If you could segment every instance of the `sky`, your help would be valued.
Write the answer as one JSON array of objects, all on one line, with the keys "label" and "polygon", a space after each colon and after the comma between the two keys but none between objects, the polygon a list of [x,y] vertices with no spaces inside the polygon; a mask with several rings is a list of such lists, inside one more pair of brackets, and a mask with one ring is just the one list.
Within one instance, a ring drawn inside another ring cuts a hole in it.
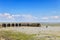
[{"label": "sky", "polygon": [[0,22],[60,22],[60,0],[0,0]]}]

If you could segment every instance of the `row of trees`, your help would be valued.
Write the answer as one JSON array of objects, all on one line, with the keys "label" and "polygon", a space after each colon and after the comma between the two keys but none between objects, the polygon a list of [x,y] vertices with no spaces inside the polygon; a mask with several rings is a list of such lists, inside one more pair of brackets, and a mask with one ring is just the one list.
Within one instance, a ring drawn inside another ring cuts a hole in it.
[{"label": "row of trees", "polygon": [[13,26],[11,27],[17,26],[15,27],[22,26],[29,26],[36,27],[40,27],[42,25],[39,23],[10,23],[12,24],[8,23],[9,24],[4,23],[3,22],[2,27],[9,27]]}]

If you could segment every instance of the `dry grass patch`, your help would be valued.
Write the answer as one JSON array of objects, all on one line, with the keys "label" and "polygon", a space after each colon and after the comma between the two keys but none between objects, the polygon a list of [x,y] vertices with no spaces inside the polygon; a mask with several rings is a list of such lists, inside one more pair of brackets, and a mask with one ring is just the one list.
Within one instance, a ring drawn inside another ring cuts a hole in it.
[{"label": "dry grass patch", "polygon": [[30,35],[23,33],[11,31],[0,31],[0,39],[1,37],[4,38],[6,40],[34,40],[33,36],[35,35]]}]

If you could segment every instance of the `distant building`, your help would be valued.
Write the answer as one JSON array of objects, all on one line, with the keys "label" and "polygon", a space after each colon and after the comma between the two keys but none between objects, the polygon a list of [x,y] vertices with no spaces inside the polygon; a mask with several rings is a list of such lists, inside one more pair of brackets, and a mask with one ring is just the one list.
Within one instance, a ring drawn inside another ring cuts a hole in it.
[{"label": "distant building", "polygon": [[30,27],[41,27],[41,24],[39,23],[0,23],[0,27],[23,27],[21,26]]}]

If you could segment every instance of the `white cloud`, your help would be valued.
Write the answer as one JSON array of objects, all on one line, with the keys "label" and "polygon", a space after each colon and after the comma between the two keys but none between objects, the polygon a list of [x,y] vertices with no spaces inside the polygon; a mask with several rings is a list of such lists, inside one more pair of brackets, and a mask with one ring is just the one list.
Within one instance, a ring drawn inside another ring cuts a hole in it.
[{"label": "white cloud", "polygon": [[0,19],[10,20],[14,20],[13,19],[17,21],[17,20],[21,20],[19,21],[24,20],[29,21],[33,21],[37,19],[38,18],[34,16],[29,14],[28,15],[26,14],[21,14],[23,15],[19,14],[15,14],[5,13],[1,13],[0,15]]},{"label": "white cloud", "polygon": [[5,13],[2,15],[6,16],[10,16],[10,14],[9,13]]},{"label": "white cloud", "polygon": [[12,17],[11,14],[7,13],[6,13],[1,13],[0,15],[0,19],[14,19],[13,15]]},{"label": "white cloud", "polygon": [[11,21],[9,20],[14,21],[23,21],[21,22],[25,21],[26,23],[26,21],[30,22],[34,21],[32,22],[41,21],[46,21],[51,20],[60,19],[60,16],[48,16],[42,17],[38,17],[28,14],[16,14],[4,13],[0,13],[0,20],[2,20],[7,21],[5,20]]},{"label": "white cloud", "polygon": [[43,17],[40,19],[47,19],[45,20],[52,19],[60,19],[60,16],[48,16],[50,17],[46,16],[48,17]]},{"label": "white cloud", "polygon": [[1,12],[0,14],[0,18],[2,16]]},{"label": "white cloud", "polygon": [[51,16],[52,19],[60,19],[60,16]]},{"label": "white cloud", "polygon": [[7,13],[2,14],[3,17],[10,19],[14,19],[14,18],[11,14]]},{"label": "white cloud", "polygon": [[43,17],[40,19],[50,19],[47,17]]},{"label": "white cloud", "polygon": [[31,19],[32,20],[33,19],[37,19],[37,17],[30,15],[22,15],[20,16],[27,19]]},{"label": "white cloud", "polygon": [[12,15],[10,16],[16,17],[20,17],[22,15],[17,14],[16,15]]}]

